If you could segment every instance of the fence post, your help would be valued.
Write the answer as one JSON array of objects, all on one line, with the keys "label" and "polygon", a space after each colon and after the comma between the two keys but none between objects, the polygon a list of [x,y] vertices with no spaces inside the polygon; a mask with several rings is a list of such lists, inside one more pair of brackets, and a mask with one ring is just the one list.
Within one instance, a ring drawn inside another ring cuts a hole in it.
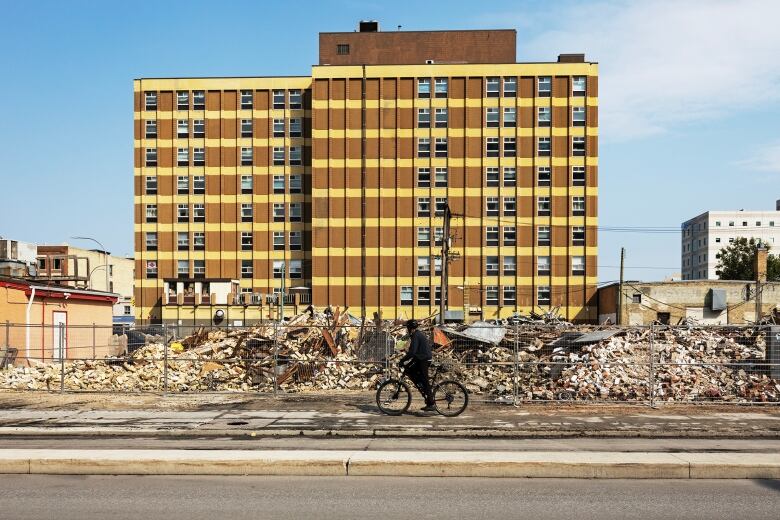
[{"label": "fence post", "polygon": [[60,330],[59,339],[59,351],[61,368],[60,372],[60,393],[64,393],[64,387],[65,365],[65,353],[64,349],[65,343],[64,341],[65,337],[64,335],[66,331],[64,323],[60,323],[59,326]]},{"label": "fence post", "polygon": [[519,323],[514,323],[515,333],[514,345],[513,360],[514,370],[513,393],[513,402],[514,406],[518,406],[519,396],[519,390],[518,386],[519,382],[519,355],[518,351],[519,345]]},{"label": "fence post", "polygon": [[168,347],[169,341],[167,333],[167,328],[165,324],[162,325],[164,343],[164,360],[163,358],[164,364],[163,373],[164,377],[163,394],[167,397],[168,389]]},{"label": "fence post", "polygon": [[93,361],[96,357],[96,326],[95,322],[93,322],[92,327],[92,354]]},{"label": "fence post", "polygon": [[5,345],[7,348],[10,347],[10,321],[6,319],[5,328]]},{"label": "fence post", "polygon": [[651,323],[650,336],[650,366],[649,370],[650,388],[650,405],[653,409],[655,406],[655,376],[654,353],[654,323]]},{"label": "fence post", "polygon": [[277,370],[278,366],[278,322],[274,320],[274,342],[273,365],[274,394],[276,398],[278,391],[278,374]]}]

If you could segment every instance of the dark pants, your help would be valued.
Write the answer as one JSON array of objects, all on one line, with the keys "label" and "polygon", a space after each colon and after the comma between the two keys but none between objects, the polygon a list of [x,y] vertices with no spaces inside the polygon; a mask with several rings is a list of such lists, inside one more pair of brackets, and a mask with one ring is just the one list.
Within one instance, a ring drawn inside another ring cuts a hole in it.
[{"label": "dark pants", "polygon": [[424,397],[426,405],[433,405],[434,403],[433,397],[431,391],[429,375],[430,360],[420,360],[413,357],[406,370],[407,374]]}]

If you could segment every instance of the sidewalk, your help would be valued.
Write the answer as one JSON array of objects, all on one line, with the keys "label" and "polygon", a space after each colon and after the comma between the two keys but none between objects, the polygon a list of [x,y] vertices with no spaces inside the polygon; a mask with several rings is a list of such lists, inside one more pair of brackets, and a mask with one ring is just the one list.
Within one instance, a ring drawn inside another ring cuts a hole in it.
[{"label": "sidewalk", "polygon": [[[370,394],[357,394],[325,396],[296,395],[277,398],[240,395],[211,394],[162,396],[147,394],[138,395],[18,393],[0,392],[0,436],[62,436],[66,435],[203,437],[272,436],[363,437],[545,438],[566,437],[725,438],[780,439],[780,406],[666,405],[654,409],[644,405],[580,404],[534,404],[519,406],[473,403],[462,416],[451,418],[415,412],[399,417],[386,416],[379,413]],[[422,403],[413,402],[411,410],[417,410]]]}]

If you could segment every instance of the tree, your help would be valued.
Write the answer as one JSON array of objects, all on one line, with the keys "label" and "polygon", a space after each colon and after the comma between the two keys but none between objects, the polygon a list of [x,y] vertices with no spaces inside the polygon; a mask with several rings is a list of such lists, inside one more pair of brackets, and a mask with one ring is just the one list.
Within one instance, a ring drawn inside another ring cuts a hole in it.
[{"label": "tree", "polygon": [[[721,280],[755,280],[754,259],[760,242],[753,238],[749,239],[742,237],[736,239],[729,246],[722,248],[717,255],[718,261],[716,268],[716,273]],[[770,254],[767,261],[767,274],[768,280],[780,280],[780,258]],[[769,245],[763,244],[768,249]]]}]

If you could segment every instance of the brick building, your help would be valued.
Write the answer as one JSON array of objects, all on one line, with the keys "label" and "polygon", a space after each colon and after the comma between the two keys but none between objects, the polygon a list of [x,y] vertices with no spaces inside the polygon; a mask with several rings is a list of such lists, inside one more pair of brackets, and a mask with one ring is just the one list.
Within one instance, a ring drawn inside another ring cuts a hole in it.
[{"label": "brick building", "polygon": [[136,301],[138,320],[212,322],[217,311],[231,323],[274,317],[282,300],[287,306],[348,306],[357,317],[381,309],[383,317],[429,317],[438,307],[445,206],[451,211],[451,250],[456,256],[449,264],[448,307],[466,318],[495,318],[555,305],[570,319],[595,320],[597,189],[597,66],[580,55],[563,55],[551,63],[515,63],[515,31],[380,32],[361,22],[361,32],[320,34],[320,60],[307,77],[135,79],[135,193]]}]

